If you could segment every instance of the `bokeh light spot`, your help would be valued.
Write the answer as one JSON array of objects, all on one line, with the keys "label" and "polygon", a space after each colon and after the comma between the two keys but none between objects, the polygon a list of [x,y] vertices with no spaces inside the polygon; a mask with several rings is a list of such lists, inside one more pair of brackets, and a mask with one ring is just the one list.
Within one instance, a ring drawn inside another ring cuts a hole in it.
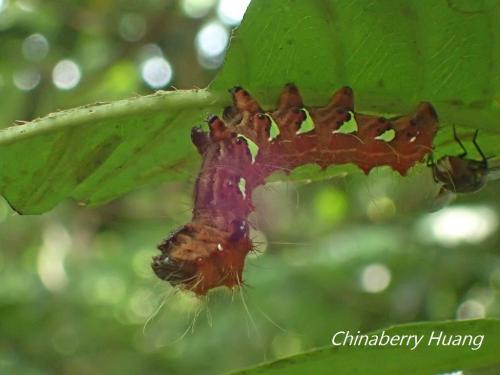
[{"label": "bokeh light spot", "polygon": [[486,310],[484,305],[478,301],[471,299],[464,301],[458,308],[457,311],[457,319],[465,320],[466,319],[472,319],[481,318],[485,317]]},{"label": "bokeh light spot", "polygon": [[363,290],[370,293],[378,293],[383,291],[389,286],[391,279],[391,273],[389,269],[384,265],[379,263],[374,263],[367,266],[362,270],[360,282]]},{"label": "bokeh light spot", "polygon": [[58,88],[62,90],[69,90],[77,86],[81,79],[81,72],[79,67],[74,61],[67,59],[58,62],[55,66],[52,72],[52,78],[54,85]]},{"label": "bokeh light spot", "polygon": [[203,55],[207,57],[211,57],[216,56],[222,53],[225,49],[227,45],[229,39],[229,35],[227,30],[224,26],[217,22],[212,22],[201,28],[196,37],[196,46],[199,52]]},{"label": "bokeh light spot", "polygon": [[247,8],[250,3],[250,0],[220,0],[217,10],[217,14],[221,21],[228,25],[234,26],[239,24],[242,20],[245,12]]},{"label": "bokeh light spot", "polygon": [[30,68],[19,70],[14,72],[13,77],[13,82],[16,87],[21,90],[25,91],[29,91],[37,87],[40,82],[41,77],[39,71],[35,69]]},{"label": "bokeh light spot", "polygon": [[183,0],[181,4],[181,9],[185,15],[191,18],[201,18],[207,15],[215,4],[215,0]]},{"label": "bokeh light spot", "polygon": [[147,59],[143,64],[141,70],[141,74],[144,81],[152,88],[161,88],[167,85],[171,81],[173,72],[170,63],[166,59],[162,57],[157,56]]},{"label": "bokeh light spot", "polygon": [[36,33],[29,36],[23,41],[22,46],[22,51],[25,58],[30,61],[39,61],[46,57],[48,53],[49,49],[49,44],[46,38],[42,34]]},{"label": "bokeh light spot", "polygon": [[229,41],[229,34],[227,29],[223,25],[218,22],[211,22],[202,27],[195,38],[195,44],[198,56],[198,60],[202,66],[208,69],[214,69],[218,67],[222,64],[226,48]]},{"label": "bokeh light spot", "polygon": [[445,208],[428,216],[420,222],[419,227],[422,238],[434,240],[439,243],[446,246],[453,246],[463,242],[474,244],[481,242],[490,235],[495,232],[498,226],[498,219],[495,211],[488,207],[464,207],[456,206]]},{"label": "bokeh light spot", "polygon": [[58,292],[62,290],[67,286],[68,280],[66,271],[64,265],[64,260],[71,247],[72,243],[71,237],[65,228],[60,225],[53,224],[46,229],[43,234],[43,244],[38,254],[37,265],[38,274],[43,285],[52,292]]}]

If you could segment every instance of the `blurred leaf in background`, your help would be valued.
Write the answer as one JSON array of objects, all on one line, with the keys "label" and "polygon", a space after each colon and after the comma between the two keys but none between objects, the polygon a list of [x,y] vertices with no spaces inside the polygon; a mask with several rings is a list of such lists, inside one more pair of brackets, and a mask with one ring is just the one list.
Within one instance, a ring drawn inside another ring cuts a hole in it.
[{"label": "blurred leaf in background", "polygon": [[[252,234],[258,245],[257,253],[248,260],[245,276],[248,286],[231,294],[225,290],[218,290],[201,300],[173,289],[152,274],[149,263],[156,244],[172,229],[188,220],[191,202],[188,184],[171,184],[163,187],[143,189],[98,209],[84,209],[66,202],[50,213],[39,216],[18,216],[2,204],[0,234],[2,242],[0,297],[1,303],[1,362],[5,371],[17,373],[139,373],[221,373],[328,344],[332,332],[345,329],[366,331],[403,322],[499,316],[500,268],[498,222],[497,186],[491,185],[477,195],[460,200],[459,204],[430,215],[414,207],[416,200],[429,198],[419,185],[403,182],[391,172],[380,171],[367,179],[357,175],[338,180],[309,184],[271,184],[257,193],[258,214],[250,219],[263,231]],[[326,211],[320,203],[327,201],[338,208]],[[278,218],[269,212],[280,212]]]},{"label": "blurred leaf in background", "polygon": [[214,0],[148,0],[140,2],[125,0],[118,3],[111,1],[85,1],[61,0],[50,2],[31,0],[2,0],[0,4],[0,44],[2,48],[0,63],[0,87],[2,98],[2,110],[0,114],[0,125],[7,126],[17,120],[29,120],[47,113],[97,101],[109,101],[152,92],[156,89],[172,87],[185,88],[202,87],[207,85],[222,62],[231,29],[240,22],[245,8],[245,2],[218,2]]}]

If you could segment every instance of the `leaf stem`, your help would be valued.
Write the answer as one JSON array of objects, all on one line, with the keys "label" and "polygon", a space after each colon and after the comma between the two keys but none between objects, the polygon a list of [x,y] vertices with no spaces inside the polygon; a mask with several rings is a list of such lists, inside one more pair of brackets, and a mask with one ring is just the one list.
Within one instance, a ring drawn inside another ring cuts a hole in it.
[{"label": "leaf stem", "polygon": [[4,145],[24,139],[59,130],[63,128],[67,129],[90,123],[144,113],[160,112],[174,109],[179,110],[185,109],[204,108],[214,106],[219,107],[230,103],[230,97],[224,92],[216,92],[203,89],[195,90],[159,91],[154,94],[146,96],[132,98],[111,102],[92,104],[49,114],[25,124],[12,126],[0,131],[0,145]]}]

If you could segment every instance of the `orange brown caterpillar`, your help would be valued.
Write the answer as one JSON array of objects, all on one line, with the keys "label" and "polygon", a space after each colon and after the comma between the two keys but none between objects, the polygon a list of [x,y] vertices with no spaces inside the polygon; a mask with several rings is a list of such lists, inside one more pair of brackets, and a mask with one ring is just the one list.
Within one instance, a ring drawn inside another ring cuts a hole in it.
[{"label": "orange brown caterpillar", "polygon": [[[325,168],[330,165],[354,163],[366,173],[376,166],[390,166],[403,175],[417,162],[432,150],[432,142],[437,129],[437,115],[430,103],[422,102],[412,114],[389,119],[354,112],[353,92],[347,86],[336,92],[325,107],[305,107],[296,86],[289,84],[284,88],[275,110],[266,111],[240,86],[230,90],[233,96],[233,105],[224,110],[223,120],[213,115],[208,121],[209,133],[194,127],[190,137],[204,160],[194,188],[195,201],[192,221],[179,229],[158,246],[161,254],[153,258],[152,268],[159,278],[201,295],[218,286],[225,286],[232,288],[241,284],[245,259],[252,246],[247,218],[253,209],[251,197],[255,187],[264,183],[268,176],[278,170],[288,172],[299,166],[313,163]],[[347,134],[336,131],[351,117],[353,112],[358,127],[357,131]],[[303,108],[307,109],[314,124],[313,130],[298,134],[302,122],[307,118]],[[258,146],[258,152],[253,161],[245,136]],[[388,142],[376,138],[389,129],[394,130],[394,138]],[[270,139],[271,116],[279,127],[279,135]],[[244,180],[245,190],[240,192],[239,183]]]}]

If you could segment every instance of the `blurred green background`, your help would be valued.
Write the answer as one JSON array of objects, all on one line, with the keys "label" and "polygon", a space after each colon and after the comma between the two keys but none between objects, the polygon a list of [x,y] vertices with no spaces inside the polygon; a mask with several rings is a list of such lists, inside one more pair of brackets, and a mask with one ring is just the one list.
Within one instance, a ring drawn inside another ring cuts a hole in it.
[{"label": "blurred green background", "polygon": [[[414,169],[407,179],[381,168],[366,177],[358,172],[346,177],[311,183],[271,183],[256,193],[257,213],[251,218],[257,250],[248,260],[245,274],[246,288],[237,291],[217,290],[203,300],[178,291],[154,277],[149,265],[157,244],[172,230],[190,220],[192,181],[144,188],[97,209],[83,208],[70,201],[41,216],[18,216],[0,199],[0,373],[31,374],[87,374],[92,373],[205,374],[220,373],[330,344],[331,335],[338,330],[371,330],[402,322],[481,317],[500,317],[500,254],[498,182],[492,182],[479,193],[461,197],[451,205],[433,214],[427,213],[437,189],[426,167]],[[157,89],[205,87],[221,65],[232,27],[237,27],[248,1],[232,0],[61,1],[0,0],[0,128],[73,106],[151,93]]]}]

